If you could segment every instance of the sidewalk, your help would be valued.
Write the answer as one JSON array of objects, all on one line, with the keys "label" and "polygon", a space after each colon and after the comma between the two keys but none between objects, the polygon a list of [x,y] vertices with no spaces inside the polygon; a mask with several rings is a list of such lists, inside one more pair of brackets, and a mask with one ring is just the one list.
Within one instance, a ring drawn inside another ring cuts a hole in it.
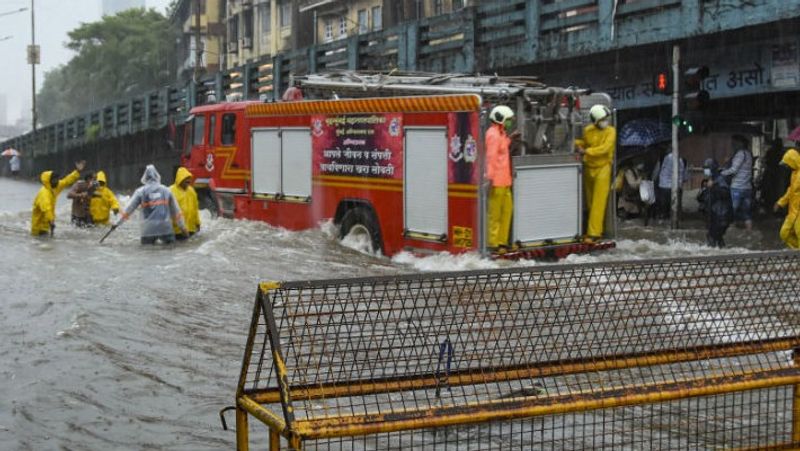
[{"label": "sidewalk", "polygon": [[[643,219],[617,220],[617,239],[645,239],[660,243],[666,243],[673,240],[706,243],[706,230],[703,216],[697,212],[696,191],[687,191],[684,195],[684,205],[680,228],[676,230],[670,230],[670,220],[651,220],[646,228]],[[740,247],[752,250],[772,250],[786,248],[779,236],[779,231],[784,217],[776,217],[771,212],[763,214],[754,214],[753,223],[754,227],[752,231],[748,232],[743,228],[732,225],[725,234],[725,242],[728,247]]]}]

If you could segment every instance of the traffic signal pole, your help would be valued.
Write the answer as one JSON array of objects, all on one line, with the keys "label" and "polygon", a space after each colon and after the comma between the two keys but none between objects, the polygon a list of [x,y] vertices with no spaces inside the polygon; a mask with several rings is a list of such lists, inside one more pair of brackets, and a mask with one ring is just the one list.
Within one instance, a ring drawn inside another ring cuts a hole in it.
[{"label": "traffic signal pole", "polygon": [[[679,125],[672,121],[672,170],[671,193],[671,229],[679,229],[679,184],[680,176],[679,171],[680,165],[678,135]],[[673,47],[672,63],[673,79],[672,108],[672,117],[678,117],[679,113],[679,82],[680,76],[679,72],[680,52],[680,47],[676,43]],[[655,181],[656,185],[659,182]]]}]

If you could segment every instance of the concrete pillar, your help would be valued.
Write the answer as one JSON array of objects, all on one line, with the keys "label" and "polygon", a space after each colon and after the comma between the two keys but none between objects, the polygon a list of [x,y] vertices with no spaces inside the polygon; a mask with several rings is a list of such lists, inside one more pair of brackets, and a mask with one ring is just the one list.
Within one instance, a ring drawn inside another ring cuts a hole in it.
[{"label": "concrete pillar", "polygon": [[464,57],[464,68],[456,68],[456,70],[466,73],[472,73],[476,72],[476,57],[475,59],[477,18],[474,8],[470,8],[464,11],[465,16],[463,24],[464,28],[464,44],[462,50],[462,54]]},{"label": "concrete pillar", "polygon": [[600,49],[607,49],[611,47],[611,42],[614,37],[612,33],[614,25],[614,13],[614,0],[599,0],[598,3],[598,41]]},{"label": "concrete pillar", "polygon": [[694,35],[700,32],[701,28],[701,11],[700,0],[682,0],[681,5],[681,24],[685,34],[690,35]]},{"label": "concrete pillar", "polygon": [[415,71],[417,68],[417,54],[419,35],[419,29],[418,22],[415,21],[404,25],[398,38],[398,69],[405,71]]},{"label": "concrete pillar", "polygon": [[348,38],[347,47],[348,70],[359,70],[359,35],[355,35]]},{"label": "concrete pillar", "polygon": [[526,0],[525,19],[527,58],[528,62],[535,62],[538,57],[539,40],[540,30],[540,0]]}]

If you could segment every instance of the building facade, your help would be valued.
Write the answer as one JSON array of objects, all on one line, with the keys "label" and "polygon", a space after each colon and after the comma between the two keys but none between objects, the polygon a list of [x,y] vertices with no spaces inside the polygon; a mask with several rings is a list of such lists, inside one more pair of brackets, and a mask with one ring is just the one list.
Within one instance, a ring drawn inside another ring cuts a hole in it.
[{"label": "building facade", "polygon": [[308,29],[309,25],[300,14],[297,1],[288,0],[227,0],[225,8],[225,22],[227,30],[225,43],[226,49],[226,64],[228,68],[233,68],[257,61],[262,61],[280,53],[311,44],[310,33],[296,33],[297,30]]},{"label": "building facade", "polygon": [[226,30],[224,19],[224,0],[179,0],[171,15],[170,20],[179,33],[176,39],[178,62],[177,76],[178,80],[185,81],[201,76],[218,72],[225,65],[223,43]]}]

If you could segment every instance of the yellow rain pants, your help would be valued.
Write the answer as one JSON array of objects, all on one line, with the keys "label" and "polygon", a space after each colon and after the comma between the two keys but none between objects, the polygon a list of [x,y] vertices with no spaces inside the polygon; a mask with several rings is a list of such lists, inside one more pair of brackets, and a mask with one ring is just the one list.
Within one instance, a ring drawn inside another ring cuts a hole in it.
[{"label": "yellow rain pants", "polygon": [[489,236],[488,245],[491,248],[495,248],[501,245],[508,245],[510,227],[513,208],[513,203],[511,189],[510,187],[491,187],[489,192],[488,207]]},{"label": "yellow rain pants", "polygon": [[585,197],[589,211],[587,230],[587,235],[594,238],[598,238],[603,236],[606,209],[611,181],[611,165],[597,168],[584,168],[583,179],[584,183]]},{"label": "yellow rain pants", "polygon": [[782,162],[792,169],[790,185],[784,195],[777,201],[777,205],[781,207],[788,207],[788,212],[784,222],[780,230],[780,237],[789,248],[796,249],[800,248],[800,153],[795,149],[789,149],[782,158]]},{"label": "yellow rain pants", "polygon": [[789,248],[794,249],[800,249],[800,221],[796,215],[787,215],[783,224],[780,230],[780,237]]},{"label": "yellow rain pants", "polygon": [[611,125],[601,129],[593,123],[584,128],[582,139],[576,139],[575,144],[584,149],[585,153],[583,157],[584,167],[584,184],[586,204],[589,209],[589,217],[586,234],[593,238],[599,238],[603,236],[605,215],[609,191],[611,184],[611,177],[614,154],[616,143],[616,130]]}]

